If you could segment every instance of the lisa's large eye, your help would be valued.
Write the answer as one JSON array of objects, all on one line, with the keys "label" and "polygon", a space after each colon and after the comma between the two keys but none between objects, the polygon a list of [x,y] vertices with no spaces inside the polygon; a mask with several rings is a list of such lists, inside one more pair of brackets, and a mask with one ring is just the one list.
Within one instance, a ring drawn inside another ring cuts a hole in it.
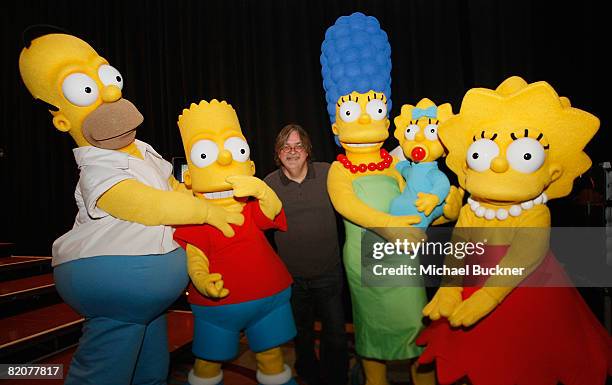
[{"label": "lisa's large eye", "polygon": [[414,124],[411,124],[406,127],[404,135],[406,140],[410,140],[411,141],[415,139],[415,135],[419,132],[420,128],[418,125]]},{"label": "lisa's large eye", "polygon": [[476,171],[481,172],[489,169],[492,160],[499,155],[499,147],[495,142],[489,139],[479,139],[468,148],[467,155],[467,163],[470,168]]},{"label": "lisa's large eye", "polygon": [[249,159],[250,153],[250,149],[246,141],[241,138],[237,137],[229,137],[224,143],[224,148],[231,152],[233,159],[239,162],[244,162]]},{"label": "lisa's large eye", "polygon": [[369,102],[366,106],[366,112],[370,115],[372,119],[376,121],[381,120],[385,118],[387,113],[387,106],[383,101],[378,99],[374,99]]},{"label": "lisa's large eye", "polygon": [[352,122],[356,121],[359,117],[361,113],[361,107],[357,102],[353,101],[346,101],[340,106],[339,111],[339,115],[341,119],[345,122]]},{"label": "lisa's large eye", "polygon": [[190,158],[192,163],[197,167],[202,168],[207,166],[211,164],[216,161],[218,156],[219,152],[218,146],[213,141],[207,140],[199,140],[192,146],[190,154]]},{"label": "lisa's large eye", "polygon": [[522,173],[531,173],[539,169],[545,161],[545,151],[542,145],[535,139],[527,137],[523,137],[512,142],[507,148],[506,157],[510,165],[513,169]]},{"label": "lisa's large eye", "polygon": [[62,91],[65,98],[71,103],[77,106],[84,107],[92,104],[98,100],[99,92],[96,82],[89,76],[83,73],[72,73],[65,78],[62,84]]},{"label": "lisa's large eye", "polygon": [[123,78],[117,69],[107,64],[104,64],[99,67],[98,71],[98,75],[102,83],[107,86],[111,85],[115,85],[121,90],[123,86]]},{"label": "lisa's large eye", "polygon": [[438,132],[438,125],[436,124],[430,124],[425,127],[424,132],[426,138],[431,141],[434,141],[438,139],[437,130]]}]

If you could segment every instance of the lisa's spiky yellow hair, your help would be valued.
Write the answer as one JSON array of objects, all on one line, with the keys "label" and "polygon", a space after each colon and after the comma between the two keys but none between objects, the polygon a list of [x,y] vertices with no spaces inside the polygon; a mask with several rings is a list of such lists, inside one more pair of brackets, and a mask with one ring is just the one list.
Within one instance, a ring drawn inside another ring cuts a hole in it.
[{"label": "lisa's spiky yellow hair", "polygon": [[241,132],[239,121],[235,111],[232,106],[225,101],[219,101],[214,99],[209,102],[202,100],[198,104],[192,103],[188,109],[184,109],[178,120],[178,125],[183,141],[187,140],[203,130],[214,131],[219,132],[228,129],[232,129]]},{"label": "lisa's spiky yellow hair", "polygon": [[447,164],[452,171],[456,173],[461,184],[465,182],[464,166],[468,148],[473,141],[473,137],[492,128],[503,131],[505,136],[514,130],[534,129],[542,133],[549,146],[547,156],[551,162],[561,165],[563,174],[545,189],[548,198],[564,197],[570,193],[574,179],[590,167],[591,161],[583,149],[599,128],[599,119],[590,113],[572,107],[568,98],[560,97],[548,83],[542,81],[529,84],[519,77],[514,76],[507,79],[494,90],[482,88],[475,88],[468,91],[464,97],[459,113],[440,125],[438,133],[442,141],[448,150]]}]

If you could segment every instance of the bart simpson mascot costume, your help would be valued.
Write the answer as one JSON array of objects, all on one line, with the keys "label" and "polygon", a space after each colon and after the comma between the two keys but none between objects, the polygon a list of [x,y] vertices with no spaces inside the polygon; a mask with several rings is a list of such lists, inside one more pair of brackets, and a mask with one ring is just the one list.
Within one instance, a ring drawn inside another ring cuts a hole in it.
[{"label": "bart simpson mascot costume", "polygon": [[[459,113],[440,125],[439,134],[448,151],[447,163],[472,198],[461,210],[455,231],[461,231],[465,239],[476,240],[489,239],[484,251],[493,266],[524,266],[527,272],[518,281],[499,276],[486,276],[459,287],[442,286],[423,312],[434,321],[420,336],[418,342],[427,345],[420,359],[424,362],[436,361],[438,379],[441,384],[469,381],[472,385],[522,385],[527,384],[550,385],[603,385],[611,367],[611,339],[565,275],[549,248],[550,213],[546,205],[547,200],[566,196],[571,191],[573,180],[591,166],[591,160],[582,150],[599,128],[599,120],[587,112],[571,107],[569,99],[560,96],[545,82],[527,83],[519,77],[510,77],[495,90],[475,88],[466,93]],[[565,277],[566,284],[546,285],[546,279],[555,275]]]},{"label": "bart simpson mascot costume", "polygon": [[171,191],[179,185],[171,176],[172,166],[160,157],[150,145],[135,139],[136,128],[144,119],[132,103],[122,97],[123,76],[87,43],[71,35],[52,33],[27,40],[19,59],[19,67],[24,83],[34,98],[45,104],[53,116],[53,124],[58,130],[69,133],[77,144],[74,153],[81,174],[75,193],[79,211],[73,228],[53,243],[53,264],[56,287],[63,299],[86,319],[80,344],[73,358],[65,384],[166,384],[169,363],[165,310],[182,293],[188,281],[184,251],[173,241],[171,224],[210,223],[224,230],[228,236],[234,233],[228,223],[242,223],[242,216],[237,213],[229,213],[183,192]]},{"label": "bart simpson mascot costume", "polygon": [[431,100],[424,98],[416,106],[408,105],[402,106],[400,115],[394,119],[395,127],[394,135],[398,140],[407,160],[397,163],[396,168],[406,181],[406,186],[400,195],[392,200],[389,212],[394,215],[417,215],[421,216],[421,221],[413,226],[426,228],[436,219],[442,216],[444,212],[444,202],[450,191],[450,183],[445,174],[438,169],[437,159],[444,155],[445,150],[437,135],[438,125],[452,115],[452,107],[448,103],[437,106]]},{"label": "bart simpson mascot costume", "polygon": [[179,117],[178,123],[187,157],[188,169],[185,175],[185,181],[197,198],[244,214],[244,225],[235,227],[235,236],[230,239],[213,227],[206,225],[183,226],[176,229],[174,236],[187,251],[188,269],[192,282],[189,298],[195,319],[193,351],[197,359],[188,377],[190,385],[213,385],[222,383],[221,363],[237,356],[240,332],[244,330],[251,348],[256,354],[258,383],[266,385],[295,384],[291,370],[285,363],[279,346],[293,338],[296,333],[290,302],[292,280],[283,263],[267,241],[263,231],[269,229],[286,229],[286,220],[281,202],[272,189],[254,175],[255,167],[250,158],[250,148],[242,133],[235,110],[224,101],[211,100],[193,104]]},{"label": "bart simpson mascot costume", "polygon": [[[375,18],[360,13],[341,17],[327,31],[320,58],[328,111],[336,139],[347,153],[338,156],[338,160],[331,165],[328,177],[328,193],[335,208],[345,219],[346,240],[343,252],[344,263],[351,293],[357,352],[362,358],[367,385],[387,385],[385,360],[411,359],[418,356],[422,350],[413,343],[422,327],[421,311],[426,301],[424,287],[363,287],[361,280],[361,237],[366,228],[406,228],[420,221],[419,215],[397,216],[389,215],[389,206],[404,185],[404,180],[394,167],[396,161],[381,147],[388,136],[389,120],[391,71],[390,48],[386,35]],[[418,383],[433,380],[430,374],[412,379]]]}]

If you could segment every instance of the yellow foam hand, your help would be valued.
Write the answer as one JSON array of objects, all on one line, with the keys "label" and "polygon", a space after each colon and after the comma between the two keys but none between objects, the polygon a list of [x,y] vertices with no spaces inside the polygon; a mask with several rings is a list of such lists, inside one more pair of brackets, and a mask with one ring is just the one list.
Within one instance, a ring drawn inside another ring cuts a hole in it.
[{"label": "yellow foam hand", "polygon": [[418,211],[423,212],[426,216],[430,215],[434,208],[439,204],[440,200],[438,196],[433,194],[426,193],[422,192],[417,193],[418,198],[416,199],[414,203]]},{"label": "yellow foam hand", "polygon": [[424,307],[422,312],[424,316],[428,317],[432,320],[437,320],[443,317],[449,317],[462,302],[462,298],[461,294],[463,289],[460,287],[440,287],[430,302]]},{"label": "yellow foam hand", "polygon": [[234,232],[230,224],[241,225],[244,221],[243,215],[238,212],[227,210],[191,195],[175,191],[164,191],[153,188],[133,179],[128,179],[118,183],[105,192],[97,201],[97,206],[111,215],[117,218],[150,226],[165,225],[198,224],[207,223],[217,228],[228,237],[234,236]]},{"label": "yellow foam hand", "polygon": [[467,299],[460,304],[454,311],[448,319],[452,327],[460,327],[458,326],[468,327],[473,325],[488,314],[495,309],[495,308],[512,289],[511,287],[483,287],[475,292]]},{"label": "yellow foam hand", "polygon": [[272,220],[279,214],[282,208],[282,203],[274,191],[262,180],[253,176],[239,175],[235,175],[226,178],[226,182],[232,185],[233,191],[235,197],[245,197],[252,196],[259,200],[260,209],[266,217]]},{"label": "yellow foam hand", "polygon": [[445,200],[445,204],[443,208],[443,213],[444,217],[450,221],[454,221],[458,218],[460,210],[463,204],[463,199],[465,192],[462,188],[453,186],[451,186],[448,194]]},{"label": "yellow foam hand", "polygon": [[224,284],[221,273],[209,273],[209,263],[207,257],[200,249],[190,244],[188,244],[186,248],[188,273],[194,285],[201,294],[213,298],[221,298],[225,297],[229,294],[229,290],[223,286]]}]

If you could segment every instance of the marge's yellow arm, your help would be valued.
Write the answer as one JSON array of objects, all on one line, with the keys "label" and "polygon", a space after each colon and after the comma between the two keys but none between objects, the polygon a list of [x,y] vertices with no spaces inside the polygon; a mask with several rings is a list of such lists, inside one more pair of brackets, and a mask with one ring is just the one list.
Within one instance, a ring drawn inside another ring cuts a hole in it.
[{"label": "marge's yellow arm", "polygon": [[338,162],[333,162],[330,168],[327,181],[328,192],[334,208],[345,218],[362,227],[386,227],[393,216],[374,209],[367,205],[356,196],[353,189],[352,180],[346,169]]},{"label": "marge's yellow arm", "polygon": [[146,185],[134,179],[128,179],[118,183],[103,194],[98,200],[97,204],[100,208],[116,218],[149,226],[164,225],[199,224],[206,222],[209,212],[209,204],[183,192],[159,190]]}]

